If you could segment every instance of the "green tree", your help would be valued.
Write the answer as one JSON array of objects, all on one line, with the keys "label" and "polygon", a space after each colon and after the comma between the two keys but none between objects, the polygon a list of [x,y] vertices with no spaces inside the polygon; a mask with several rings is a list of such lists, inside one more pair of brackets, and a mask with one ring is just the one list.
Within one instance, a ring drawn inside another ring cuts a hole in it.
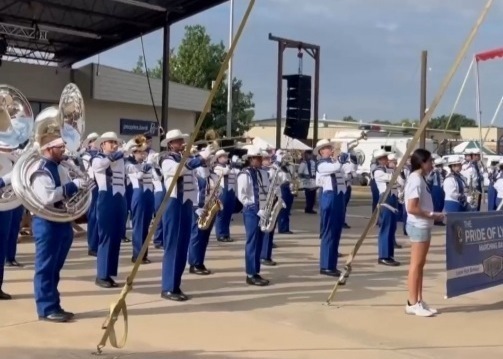
[{"label": "green tree", "polygon": [[[210,90],[218,74],[222,62],[226,55],[226,50],[223,42],[214,43],[206,31],[206,27],[199,25],[185,26],[185,35],[176,51],[171,49],[170,58],[170,80],[187,85]],[[233,77],[232,88],[233,93],[232,130],[232,136],[240,136],[251,127],[251,122],[254,116],[254,110],[253,93],[243,91],[242,81]],[[227,85],[224,81],[218,89],[210,111],[204,121],[198,137],[203,137],[207,129],[215,129],[221,136],[225,134],[227,113]],[[148,70],[151,78],[162,78],[162,58],[154,67]],[[145,75],[144,59],[140,56],[133,72]]]},{"label": "green tree", "polygon": [[[473,119],[469,118],[464,115],[455,113],[452,117],[447,128],[447,130],[459,131],[461,127],[477,127],[477,122]],[[449,116],[443,115],[431,119],[431,120],[428,126],[429,128],[438,129],[445,129],[447,124],[449,120]]]},{"label": "green tree", "polygon": [[346,116],[344,117],[343,117],[342,121],[349,122],[359,122],[351,116]]}]

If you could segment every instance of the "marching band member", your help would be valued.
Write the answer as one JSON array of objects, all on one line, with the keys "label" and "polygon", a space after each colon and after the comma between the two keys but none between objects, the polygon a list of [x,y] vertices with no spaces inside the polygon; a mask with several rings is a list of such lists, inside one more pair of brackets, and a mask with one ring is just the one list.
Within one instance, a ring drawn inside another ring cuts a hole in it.
[{"label": "marching band member", "polygon": [[320,223],[321,231],[320,235],[321,239],[320,250],[320,274],[331,276],[340,276],[340,272],[337,268],[338,252],[345,212],[345,195],[346,185],[343,174],[341,172],[341,163],[333,160],[333,142],[326,139],[318,140],[314,152],[320,156],[317,164],[316,179],[317,184],[320,188],[321,193],[320,198]]},{"label": "marching band member", "polygon": [[281,209],[276,222],[273,228],[270,232],[263,232],[263,242],[260,256],[261,264],[268,266],[274,266],[278,263],[272,260],[272,251],[275,247],[274,242],[274,233],[277,225],[279,226],[281,211],[284,210],[287,205],[283,197],[286,192],[284,186],[288,183],[288,190],[291,194],[289,178],[290,174],[287,169],[281,166],[283,159],[283,151],[278,151],[275,156],[275,165],[270,164],[271,159],[267,153],[264,153],[262,160],[262,170],[267,173],[270,187],[272,185],[271,180],[275,173],[277,173],[277,181],[276,188],[272,189],[268,188],[268,191],[273,190],[276,195],[276,201],[281,201],[285,204]]},{"label": "marching band member", "polygon": [[197,181],[197,199],[194,203],[192,225],[188,254],[189,272],[193,274],[202,275],[207,275],[211,274],[211,271],[207,269],[204,263],[207,248],[210,236],[213,228],[214,222],[210,223],[208,229],[200,229],[198,226],[199,219],[206,214],[204,210],[205,205],[211,192],[215,187],[216,183],[216,178],[213,179],[215,182],[211,181],[209,168],[205,162],[199,167],[194,170]]},{"label": "marching band member", "polygon": [[[380,226],[378,238],[379,253],[378,254],[378,263],[383,265],[392,266],[398,266],[401,264],[394,259],[394,249],[396,241],[395,235],[397,223],[397,196],[398,196],[396,184],[394,184],[388,197],[384,200],[380,210]],[[374,178],[381,198],[384,193],[392,176],[393,170],[387,167],[388,163],[388,153],[382,149],[377,151],[373,154],[377,161],[378,166],[374,171]]]},{"label": "marching band member", "polygon": [[[235,183],[236,193],[236,197],[233,208],[233,214],[240,213],[242,212],[243,206],[242,204],[237,197],[237,177],[241,171],[242,171],[245,166],[245,160],[236,155],[231,156],[230,167],[231,168],[230,173],[233,173],[235,177],[236,185]],[[229,240],[231,243],[233,240],[231,237]],[[233,219],[231,217],[231,223]]]},{"label": "marching band member", "polygon": [[[480,167],[480,150],[474,149],[465,151],[465,160],[468,160],[463,166],[461,173],[465,178],[468,188],[472,188],[482,194],[482,188],[483,178]],[[472,208],[472,210],[480,211],[481,201],[482,196],[479,194],[475,208]]]},{"label": "marching band member", "polygon": [[[98,185],[92,189],[92,201],[87,213],[87,233],[88,251],[88,255],[96,257],[98,248],[98,242],[99,242],[97,221],[96,212],[96,204],[98,193]],[[99,134],[94,132],[94,133],[89,134],[82,144],[82,150],[84,151],[81,156],[84,168],[84,169],[88,174],[90,178],[94,180],[94,174],[91,165],[91,159],[98,154],[98,149],[93,145],[98,137],[99,139]]]},{"label": "marching band member", "polygon": [[95,146],[101,150],[92,160],[91,165],[98,188],[98,196],[96,204],[96,212],[98,227],[98,235],[99,241],[97,255],[97,268],[96,285],[103,288],[112,288],[118,286],[112,277],[117,276],[118,272],[119,256],[122,232],[125,227],[127,205],[125,197],[125,173],[124,152],[119,150],[119,146],[122,142],[117,136],[116,132],[105,132],[95,142]]},{"label": "marching band member", "polygon": [[493,210],[499,209],[498,208],[503,200],[503,159],[499,161],[499,170],[496,175],[492,176],[494,177],[494,188],[496,192],[495,206]]},{"label": "marching band member", "polygon": [[343,227],[347,229],[352,228],[347,224],[346,219],[347,208],[351,199],[352,187],[352,183],[353,179],[357,176],[356,172],[357,168],[357,159],[354,155],[346,153],[341,153],[339,157],[339,161],[342,165],[342,171],[344,174],[346,182],[345,205],[345,215]]},{"label": "marching band member", "polygon": [[303,185],[305,196],[306,203],[305,208],[305,213],[312,214],[318,213],[314,210],[314,206],[316,201],[316,163],[313,159],[312,151],[304,151],[303,161],[299,164],[298,171],[299,176],[303,181]]},{"label": "marching band member", "polygon": [[[5,252],[5,265],[12,267],[20,267],[23,265],[16,261],[17,247],[17,243],[21,227],[22,218],[25,210],[23,206],[21,205],[11,210],[12,217],[10,221],[10,226],[8,226],[9,232],[6,245]],[[20,154],[19,148],[14,148],[5,143],[0,143],[0,151],[5,153],[12,164],[15,164]],[[4,264],[4,261],[0,259],[0,264]],[[4,223],[4,222],[0,220],[0,223]]]},{"label": "marching band member", "polygon": [[[125,160],[125,170],[132,187],[131,205],[132,239],[133,248],[132,259],[132,263],[136,262],[146,238],[153,215],[154,209],[154,199],[152,179],[152,165],[145,162],[147,155],[147,147],[146,143],[139,143],[134,138],[125,145],[125,151],[130,154]],[[148,258],[148,250],[142,260],[142,264],[148,264],[152,262]]]},{"label": "marching band member", "polygon": [[291,209],[293,204],[294,198],[291,185],[292,180],[292,176],[286,164],[282,164],[282,161],[286,153],[282,150],[277,150],[275,154],[275,162],[280,168],[278,169],[282,172],[281,179],[281,184],[279,189],[281,192],[281,197],[284,202],[285,206],[281,208],[280,212],[278,215],[277,223],[278,233],[281,234],[294,234],[290,229],[290,221]]},{"label": "marching band member", "polygon": [[[376,207],[379,200],[379,191],[376,184],[374,177],[374,172],[377,167],[375,156],[373,156],[370,166],[370,183],[369,183],[371,191],[372,197],[372,213],[374,212]],[[378,226],[379,224],[379,219],[377,222]]]},{"label": "marching band member", "polygon": [[[34,293],[39,319],[54,322],[67,322],[73,318],[74,314],[63,310],[60,305],[60,297],[58,289],[60,274],[73,241],[73,231],[71,222],[53,222],[34,215],[32,219],[33,234],[35,242],[35,260]],[[64,158],[65,144],[59,133],[48,133],[41,138],[40,142],[42,157],[38,169],[30,178],[34,193],[45,206],[62,206],[61,200],[72,197],[81,189],[87,188],[90,184],[78,179],[70,180],[69,174],[65,168],[59,165]]]},{"label": "marching band member", "polygon": [[213,158],[215,162],[213,169],[213,172],[217,178],[221,175],[223,176],[220,184],[221,188],[220,193],[220,200],[224,208],[216,215],[215,224],[215,229],[217,240],[220,242],[232,242],[230,235],[230,225],[235,206],[236,198],[235,192],[236,184],[236,179],[237,173],[229,165],[228,153],[223,150],[218,150]]},{"label": "marching band member", "polygon": [[[170,197],[167,208],[163,215],[163,239],[164,251],[162,266],[162,287],[161,298],[176,301],[185,301],[190,298],[181,291],[181,278],[187,263],[187,257],[193,218],[193,205],[197,201],[195,169],[203,165],[211,153],[211,145],[196,156],[189,158],[181,171]],[[189,136],[176,129],[167,132],[161,146],[169,148],[169,154],[161,159],[160,163],[164,178],[166,190],[168,190],[173,180],[179,164],[182,158],[182,154],[185,144],[185,140]]]},{"label": "marching band member", "polygon": [[[434,168],[429,177],[431,184],[431,195],[433,202],[434,212],[439,213],[443,212],[445,198],[445,194],[443,188],[443,183],[446,176],[445,171],[443,168],[444,162],[443,158],[437,156],[434,160]],[[441,221],[435,221],[433,225],[442,226],[445,224]]]},{"label": "marching band member", "polygon": [[[155,153],[154,155],[148,155],[147,159],[147,163],[152,164],[152,180],[154,188],[154,213],[156,216],[166,193],[166,189],[164,183],[164,181],[161,169],[159,165],[159,153]],[[163,230],[162,219],[155,231],[153,242],[155,248],[159,249],[163,248]]]},{"label": "marching band member", "polygon": [[497,179],[498,179],[500,172],[499,165],[499,161],[498,160],[494,161],[491,161],[490,166],[488,169],[487,178],[488,186],[487,193],[488,211],[492,211],[496,210],[497,206],[496,202],[497,196],[497,192],[494,186]]},{"label": "marching band member", "polygon": [[256,147],[250,147],[247,152],[247,159],[249,166],[243,169],[237,177],[237,194],[238,200],[243,204],[243,215],[246,237],[245,251],[246,283],[250,285],[263,286],[269,285],[269,281],[260,276],[260,259],[264,235],[260,227],[260,221],[266,214],[262,208],[266,200],[269,187],[269,182],[268,173],[261,169],[262,165],[262,160],[265,153]]},{"label": "marching band member", "polygon": [[465,193],[466,183],[465,185],[465,180],[461,174],[463,163],[463,159],[460,157],[457,158],[453,156],[449,159],[447,163],[450,169],[450,174],[444,179],[443,188],[445,195],[444,208],[444,212],[463,212],[467,210],[469,205]]}]

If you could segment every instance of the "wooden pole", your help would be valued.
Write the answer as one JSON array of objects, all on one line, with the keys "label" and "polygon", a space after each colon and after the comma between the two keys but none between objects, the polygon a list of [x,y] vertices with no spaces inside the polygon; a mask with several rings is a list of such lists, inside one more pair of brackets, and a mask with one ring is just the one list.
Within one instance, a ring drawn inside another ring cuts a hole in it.
[{"label": "wooden pole", "polygon": [[[419,119],[423,118],[426,112],[427,90],[427,78],[428,66],[427,64],[428,52],[424,49],[421,54],[421,70],[420,93],[420,112]],[[427,127],[424,132],[422,132],[420,139],[419,148],[426,148],[426,141]]]}]

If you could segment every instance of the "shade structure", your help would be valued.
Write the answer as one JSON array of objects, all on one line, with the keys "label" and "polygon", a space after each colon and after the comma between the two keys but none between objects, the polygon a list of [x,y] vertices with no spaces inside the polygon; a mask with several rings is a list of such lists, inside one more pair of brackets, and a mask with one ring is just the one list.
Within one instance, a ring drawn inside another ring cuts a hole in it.
[{"label": "shade structure", "polygon": [[475,149],[479,149],[483,154],[490,155],[496,155],[496,153],[489,149],[485,147],[481,146],[479,141],[464,141],[466,142],[461,143],[453,148],[452,151],[455,154],[463,154],[465,151]]},{"label": "shade structure", "polygon": [[[288,150],[311,150],[311,148],[300,141],[296,139],[291,138],[284,135],[282,135],[281,140],[281,149]],[[275,148],[274,143],[275,145],[275,139],[266,137],[255,137],[253,140],[253,144],[258,147],[265,149],[270,149]]]},{"label": "shade structure", "polygon": [[491,60],[499,58],[503,58],[503,48],[500,48],[487,51],[486,51],[475,54],[475,57],[476,61],[484,61]]}]

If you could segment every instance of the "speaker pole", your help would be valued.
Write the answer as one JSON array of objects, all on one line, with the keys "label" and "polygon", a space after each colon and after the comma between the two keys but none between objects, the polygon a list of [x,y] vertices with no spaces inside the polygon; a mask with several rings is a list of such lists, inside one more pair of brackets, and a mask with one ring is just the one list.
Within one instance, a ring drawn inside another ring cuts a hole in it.
[{"label": "speaker pole", "polygon": [[320,52],[320,46],[318,45],[312,44],[275,36],[269,33],[269,40],[274,41],[278,43],[278,67],[277,90],[277,107],[276,130],[276,148],[281,148],[282,107],[283,69],[283,54],[286,49],[297,49],[306,51],[315,61],[315,81],[313,113],[313,130],[312,147],[314,147],[318,139],[319,93]]}]

